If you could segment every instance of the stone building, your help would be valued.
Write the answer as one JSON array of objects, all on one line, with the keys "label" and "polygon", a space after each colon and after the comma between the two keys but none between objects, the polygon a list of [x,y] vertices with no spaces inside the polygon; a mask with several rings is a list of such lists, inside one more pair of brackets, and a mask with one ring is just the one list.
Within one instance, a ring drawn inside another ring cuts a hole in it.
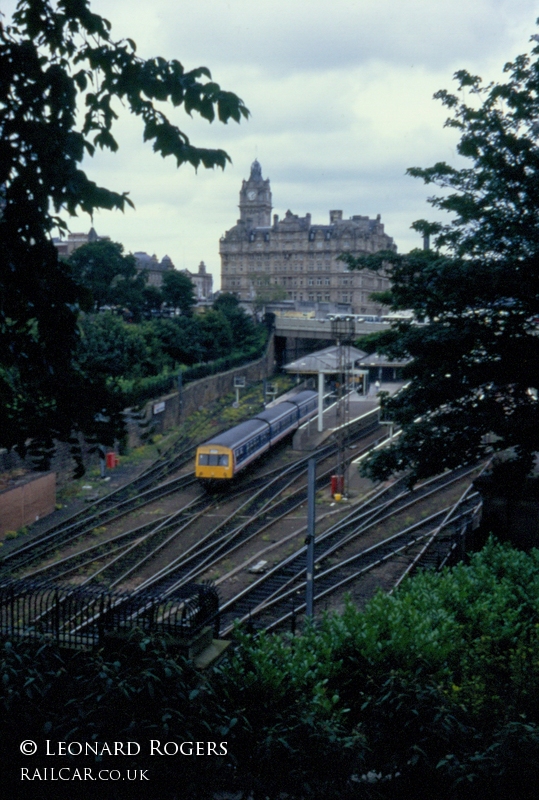
[{"label": "stone building", "polygon": [[53,242],[60,256],[67,258],[77,249],[83,245],[99,241],[110,241],[110,237],[106,236],[99,236],[92,226],[88,233],[78,232],[69,233],[67,238],[63,239],[58,237],[53,238]]},{"label": "stone building", "polygon": [[344,263],[337,260],[338,255],[345,252],[355,255],[371,253],[384,249],[397,250],[393,240],[385,232],[379,215],[374,219],[357,215],[345,220],[341,210],[330,211],[328,225],[312,223],[310,214],[300,217],[288,210],[281,221],[276,213],[271,219],[272,199],[269,179],[263,179],[260,163],[256,160],[252,164],[249,180],[242,182],[239,205],[240,217],[236,225],[225,233],[220,242],[222,290],[234,293],[242,300],[254,299],[259,287],[282,287],[289,300],[345,305],[354,314],[378,314],[384,309],[368,298],[372,292],[386,290],[389,285],[388,279],[373,272],[350,272]]},{"label": "stone building", "polygon": [[147,272],[147,285],[154,286],[157,288],[161,288],[163,281],[163,276],[166,272],[174,269],[173,263],[169,256],[165,255],[159,263],[155,254],[151,256],[147,253],[142,251],[138,251],[134,253],[137,264],[136,264],[138,272],[144,270]]},{"label": "stone building", "polygon": [[[134,252],[136,263],[137,271],[147,270],[148,275],[147,284],[159,288],[162,286],[163,274],[167,271],[175,269],[173,263],[169,256],[165,255],[161,261],[159,262],[155,254],[151,256],[147,253],[142,251]],[[90,243],[101,241],[110,241],[110,236],[99,236],[93,227],[86,233],[70,233],[66,239],[57,238],[53,238],[53,242],[58,251],[59,255],[67,258],[77,249],[83,245]]]},{"label": "stone building", "polygon": [[209,300],[212,298],[213,290],[213,276],[206,271],[206,266],[203,260],[201,261],[198,268],[198,272],[194,273],[187,269],[181,271],[191,280],[195,287],[197,301],[204,300]]}]

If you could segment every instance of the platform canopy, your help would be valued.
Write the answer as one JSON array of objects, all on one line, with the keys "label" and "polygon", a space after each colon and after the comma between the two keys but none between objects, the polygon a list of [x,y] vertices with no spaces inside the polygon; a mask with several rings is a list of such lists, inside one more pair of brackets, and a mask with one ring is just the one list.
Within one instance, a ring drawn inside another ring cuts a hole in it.
[{"label": "platform canopy", "polygon": [[410,363],[411,359],[401,359],[389,358],[388,356],[376,353],[374,353],[367,355],[363,354],[362,358],[358,361],[357,366],[365,369],[366,368],[378,367],[383,368],[387,367],[392,368],[399,368],[404,366],[409,363]]},{"label": "platform canopy", "polygon": [[331,346],[321,350],[311,353],[284,366],[285,371],[293,374],[316,375],[320,373],[327,374],[338,374],[341,370],[352,371],[359,368],[359,362],[366,359],[366,353],[352,346]]}]

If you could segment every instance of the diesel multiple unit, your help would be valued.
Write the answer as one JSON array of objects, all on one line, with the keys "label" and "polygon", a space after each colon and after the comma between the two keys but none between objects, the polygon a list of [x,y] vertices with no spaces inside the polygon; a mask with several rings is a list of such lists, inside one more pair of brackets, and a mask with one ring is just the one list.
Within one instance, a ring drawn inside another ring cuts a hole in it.
[{"label": "diesel multiple unit", "polygon": [[243,469],[285,436],[316,413],[318,402],[317,393],[313,391],[303,391],[292,398],[262,412],[255,417],[240,424],[206,442],[197,448],[195,473],[197,478],[207,481],[231,479]]}]

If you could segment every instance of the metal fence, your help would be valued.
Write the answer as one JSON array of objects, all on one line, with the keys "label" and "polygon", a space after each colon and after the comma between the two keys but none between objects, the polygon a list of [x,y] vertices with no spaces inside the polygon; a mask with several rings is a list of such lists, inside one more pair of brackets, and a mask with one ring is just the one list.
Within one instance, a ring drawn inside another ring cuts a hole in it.
[{"label": "metal fence", "polygon": [[218,635],[219,602],[216,589],[210,584],[188,584],[173,594],[165,596],[150,590],[132,593],[111,592],[101,589],[21,580],[0,584],[0,634],[19,639],[49,639],[62,646],[77,647],[94,647],[102,644],[106,635],[126,633],[135,628],[152,634],[170,634],[181,640],[190,640],[205,627],[211,625],[214,630],[214,636]]}]

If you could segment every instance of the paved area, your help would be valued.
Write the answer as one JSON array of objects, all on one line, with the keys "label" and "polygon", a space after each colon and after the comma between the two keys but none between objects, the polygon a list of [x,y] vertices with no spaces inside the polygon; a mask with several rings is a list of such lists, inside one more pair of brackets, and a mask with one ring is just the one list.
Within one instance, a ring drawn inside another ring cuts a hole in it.
[{"label": "paved area", "polygon": [[402,387],[403,382],[383,383],[378,387],[372,386],[369,394],[363,396],[353,392],[341,406],[335,403],[324,411],[324,428],[323,432],[318,432],[318,417],[314,417],[294,435],[294,449],[303,450],[313,450],[333,434],[340,425],[354,421],[365,414],[378,408],[380,403],[378,395],[379,391],[386,391],[393,394]]}]

